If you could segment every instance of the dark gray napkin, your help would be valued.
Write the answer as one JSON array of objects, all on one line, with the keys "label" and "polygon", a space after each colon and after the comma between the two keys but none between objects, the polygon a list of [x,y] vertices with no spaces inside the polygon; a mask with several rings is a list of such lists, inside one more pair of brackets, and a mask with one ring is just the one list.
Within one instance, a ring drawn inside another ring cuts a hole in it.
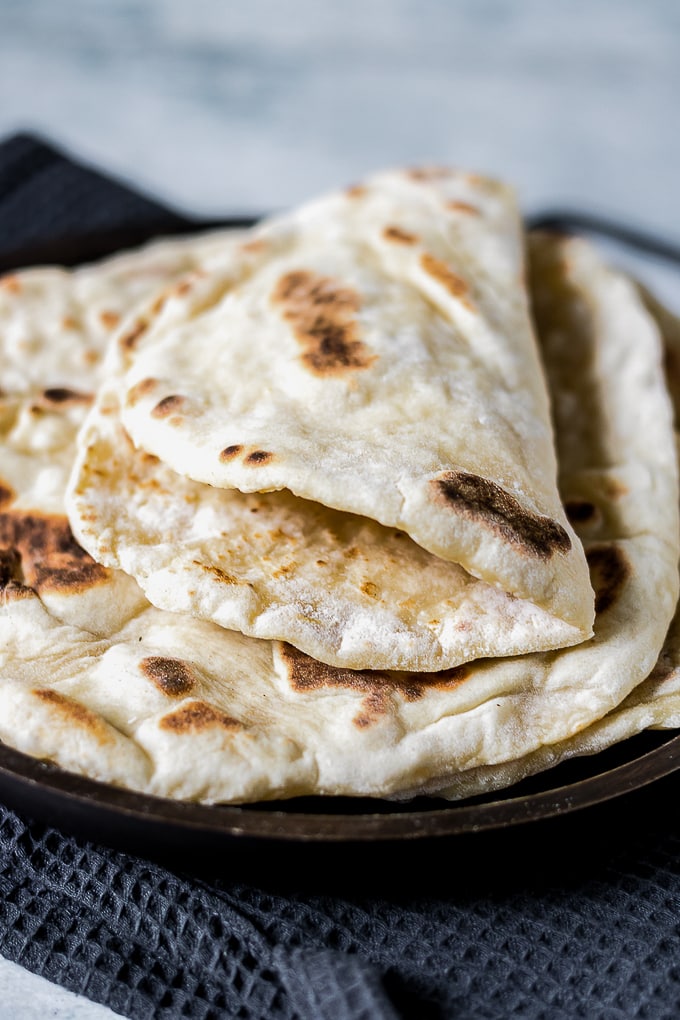
[{"label": "dark gray napkin", "polygon": [[[256,854],[226,850],[220,859],[191,856],[149,859],[138,847],[127,847],[112,849],[26,819],[0,805],[0,953],[29,969],[132,1018],[237,1018],[301,1020],[504,1020],[514,1017],[548,1020],[650,1018],[661,1020],[680,1016],[680,830],[677,807],[680,784],[672,777],[636,794],[550,823],[418,846],[393,844],[308,848],[271,844]],[[47,245],[70,235],[134,229],[140,233],[186,229],[193,221],[140,196],[35,139],[23,135],[0,144],[0,255]]]}]

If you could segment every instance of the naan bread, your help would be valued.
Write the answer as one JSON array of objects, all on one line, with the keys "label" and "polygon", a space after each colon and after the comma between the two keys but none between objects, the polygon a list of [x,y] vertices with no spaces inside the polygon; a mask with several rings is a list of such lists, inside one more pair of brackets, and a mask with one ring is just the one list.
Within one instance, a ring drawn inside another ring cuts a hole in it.
[{"label": "naan bread", "polygon": [[[456,777],[455,787],[441,792],[446,796],[457,798],[476,795],[515,784],[524,778],[546,770],[570,758],[595,754],[647,729],[676,729],[680,727],[680,607],[678,607],[670,626],[659,658],[650,675],[618,705],[604,717],[568,739],[544,746],[518,759],[497,765],[474,768]],[[662,335],[666,384],[672,401],[677,442],[680,449],[680,319],[667,308],[646,288],[638,285],[640,296],[656,323]],[[593,516],[586,511],[582,515],[587,519]]]},{"label": "naan bread", "polygon": [[480,657],[520,654],[578,643],[582,633],[526,600],[518,599],[468,574],[463,568],[427,552],[401,531],[387,528],[367,518],[340,512],[284,492],[245,494],[201,484],[180,476],[153,456],[134,448],[121,424],[113,357],[109,362],[110,374],[79,438],[80,449],[67,499],[70,522],[82,546],[99,562],[134,576],[151,602],[159,608],[186,613],[256,637],[285,640],[328,665],[356,668],[440,671]]},{"label": "naan bread", "polygon": [[0,278],[0,363],[2,370],[0,385],[4,393],[48,392],[46,400],[54,402],[69,398],[68,389],[91,395],[101,380],[102,356],[112,334],[132,307],[206,261],[219,257],[240,236],[238,231],[214,231],[199,235],[155,241],[140,248],[72,270],[51,266],[23,270]]},{"label": "naan bread", "polygon": [[[263,493],[285,489],[300,498],[401,530],[434,556],[460,565],[466,573],[553,616],[548,640],[567,645],[591,636],[593,597],[583,552],[560,504],[547,394],[527,306],[521,221],[512,192],[501,184],[457,171],[384,173],[349,191],[332,194],[258,227],[220,268],[188,281],[162,306],[141,315],[121,337],[120,415],[134,444],[185,477],[217,487]],[[429,621],[421,619],[413,656],[402,646],[393,662],[409,668],[437,667],[479,654],[501,654],[509,631],[529,627],[529,638],[508,644],[510,651],[532,648],[545,620],[510,620],[497,634],[481,632],[460,655],[442,647],[440,610],[433,608]],[[304,641],[299,616],[289,637],[330,663],[368,667],[387,660],[363,624],[339,640],[312,598]],[[212,616],[217,597],[187,571],[184,586],[198,591],[194,602],[184,592],[163,604]],[[240,597],[227,619],[249,633],[271,633],[249,619],[265,610]],[[367,572],[367,584],[380,590],[380,579]],[[140,575],[163,564],[132,566]],[[253,551],[253,563],[263,550],[260,542]],[[362,598],[350,598],[359,613]],[[496,600],[487,616],[498,616]],[[174,577],[173,592],[184,583]]]},{"label": "naan bread", "polygon": [[73,463],[75,438],[102,379],[103,356],[111,336],[132,307],[238,241],[236,231],[215,231],[187,238],[164,240],[73,270],[51,267],[29,269],[0,277],[0,436],[4,437],[0,489],[0,552],[4,581],[10,592],[31,588],[55,617],[96,633],[109,630],[144,600],[136,585],[120,572],[113,573],[92,562],[73,539],[64,509],[64,484]]},{"label": "naan bread", "polygon": [[[98,565],[64,538],[49,545],[47,529],[25,546],[8,544],[3,555],[0,630],[0,737],[14,747],[99,779],[154,794],[211,802],[244,802],[309,794],[403,797],[425,792],[454,798],[470,792],[465,780],[484,770],[484,789],[513,780],[507,766],[575,738],[618,707],[654,667],[678,598],[678,482],[670,406],[662,375],[659,334],[627,280],[607,270],[587,243],[543,238],[534,251],[536,305],[552,393],[558,446],[564,459],[563,489],[587,548],[598,605],[594,638],[570,649],[501,659],[486,659],[435,674],[341,669],[324,665],[286,644],[255,639],[190,616],[151,608],[128,578]],[[14,457],[3,456],[6,521],[30,503],[38,520],[49,473],[52,514],[66,486],[66,459],[42,457],[42,421],[62,422],[67,410],[59,404],[34,421],[35,437],[17,473]],[[42,597],[47,581],[58,577],[69,551],[79,562],[80,582],[94,602],[110,605],[110,585],[121,581],[130,594],[128,603],[111,614],[108,629],[94,633],[80,622],[63,622]],[[6,453],[27,444],[7,417],[2,439]],[[576,420],[584,450],[570,438]],[[30,565],[40,560],[40,587]],[[640,438],[632,434],[631,407]]]}]

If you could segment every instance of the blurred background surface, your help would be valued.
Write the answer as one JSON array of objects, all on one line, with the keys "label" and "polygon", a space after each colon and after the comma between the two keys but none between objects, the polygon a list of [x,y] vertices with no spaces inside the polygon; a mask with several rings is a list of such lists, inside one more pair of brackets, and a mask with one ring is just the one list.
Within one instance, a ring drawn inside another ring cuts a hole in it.
[{"label": "blurred background surface", "polygon": [[[680,2],[671,0],[411,0],[133,0],[0,0],[0,138],[30,130],[188,213],[210,216],[273,211],[387,165],[444,162],[502,177],[514,184],[526,213],[561,207],[605,215],[680,242],[680,204],[677,199],[680,158]],[[641,272],[680,311],[677,274],[659,262]]]},{"label": "blurred background surface", "polygon": [[568,204],[625,218],[680,237],[680,206],[677,195],[680,160],[680,4],[675,0],[347,0],[63,0],[0,0],[0,136],[32,129],[186,210],[211,214],[275,209],[387,165],[430,161],[451,163],[505,177],[516,185],[525,209]]}]

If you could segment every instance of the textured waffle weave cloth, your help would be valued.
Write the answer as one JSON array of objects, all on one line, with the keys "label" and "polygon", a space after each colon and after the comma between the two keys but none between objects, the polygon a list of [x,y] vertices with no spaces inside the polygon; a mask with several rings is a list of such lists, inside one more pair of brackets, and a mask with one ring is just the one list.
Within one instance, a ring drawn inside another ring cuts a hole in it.
[{"label": "textured waffle weave cloth", "polygon": [[[221,857],[148,855],[140,845],[111,847],[98,844],[96,832],[77,836],[50,826],[45,818],[31,821],[0,805],[0,954],[129,1018],[255,1018],[259,1020],[337,1020],[563,1018],[677,1018],[680,1014],[680,831],[677,806],[680,784],[671,776],[638,793],[554,821],[416,846],[381,845],[323,848],[274,847],[247,858],[226,848]],[[187,220],[30,136],[15,136],[0,144],[0,260],[14,252],[51,252],[79,235],[186,230]]]}]

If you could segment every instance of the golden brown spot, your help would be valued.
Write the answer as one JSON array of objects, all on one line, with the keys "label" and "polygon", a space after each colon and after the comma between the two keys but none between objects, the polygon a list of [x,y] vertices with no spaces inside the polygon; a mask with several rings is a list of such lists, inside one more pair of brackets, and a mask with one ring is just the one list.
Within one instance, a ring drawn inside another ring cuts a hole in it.
[{"label": "golden brown spot", "polygon": [[565,511],[570,521],[574,523],[592,523],[600,516],[597,508],[592,502],[581,500],[568,500],[565,504]]},{"label": "golden brown spot", "polygon": [[469,297],[469,289],[467,283],[450,268],[447,264],[428,253],[424,253],[420,260],[422,268],[432,277],[444,286],[450,293],[472,311],[474,306]]},{"label": "golden brown spot", "polygon": [[193,279],[183,279],[173,287],[171,292],[174,296],[181,297],[187,294],[193,289],[194,281]]},{"label": "golden brown spot", "polygon": [[216,578],[219,581],[224,584],[235,585],[239,583],[238,579],[215,565],[209,564],[205,564],[196,560],[192,560],[193,564],[201,568],[200,569]]},{"label": "golden brown spot", "polygon": [[66,315],[62,320],[62,329],[71,331],[79,329],[79,324],[78,320],[73,317]]},{"label": "golden brown spot", "polygon": [[304,349],[302,360],[306,367],[319,376],[337,375],[369,367],[376,359],[377,355],[371,354],[359,339],[358,325],[354,317],[360,306],[360,298],[356,291],[328,277],[324,277],[307,270],[299,270],[288,273],[280,279],[272,295],[272,302],[282,305],[284,318],[291,323],[295,337]]},{"label": "golden brown spot", "polygon": [[144,319],[138,319],[128,331],[121,336],[119,343],[122,348],[127,351],[132,351],[136,346],[140,338],[148,328],[149,322]]},{"label": "golden brown spot", "polygon": [[273,453],[261,450],[255,450],[246,457],[244,462],[246,465],[255,466],[262,465],[270,462],[273,458]]},{"label": "golden brown spot", "polygon": [[158,402],[151,411],[151,417],[156,418],[164,418],[168,417],[186,406],[188,400],[184,397],[179,395],[169,395]]},{"label": "golden brown spot", "polygon": [[447,202],[447,208],[455,212],[459,212],[475,216],[480,216],[481,212],[479,208],[467,202],[458,200],[455,200]]},{"label": "golden brown spot", "polygon": [[284,541],[289,542],[293,540],[291,535],[287,534],[282,528],[278,527],[275,529],[271,529],[268,531],[268,535],[271,540],[277,542]]},{"label": "golden brown spot", "polygon": [[376,584],[370,581],[364,581],[361,586],[361,590],[364,594],[373,599],[378,598],[378,588]]},{"label": "golden brown spot", "polygon": [[629,491],[628,487],[622,482],[615,478],[611,477],[606,480],[604,488],[606,495],[613,500],[617,500],[626,496]]},{"label": "golden brown spot", "polygon": [[454,172],[450,167],[434,166],[414,167],[407,171],[407,175],[412,180],[420,182],[427,182],[448,177]]},{"label": "golden brown spot", "polygon": [[242,445],[232,445],[227,447],[220,452],[219,458],[221,462],[227,462],[233,459],[239,455],[243,449]]},{"label": "golden brown spot", "polygon": [[16,497],[15,493],[9,485],[0,480],[0,507],[7,506],[13,502]]},{"label": "golden brown spot", "polygon": [[65,516],[26,512],[8,511],[0,513],[0,549],[17,556],[20,570],[14,578],[39,593],[46,592],[79,593],[108,580],[110,573],[107,569],[94,561],[77,543]]},{"label": "golden brown spot", "polygon": [[256,254],[264,252],[268,247],[268,243],[262,238],[256,238],[242,243],[241,250],[247,253],[251,253]]},{"label": "golden brown spot", "polygon": [[170,293],[167,288],[156,297],[151,306],[150,311],[151,316],[156,316],[160,313],[167,302],[170,295]]},{"label": "golden brown spot", "polygon": [[133,385],[128,391],[126,397],[126,402],[128,406],[133,406],[145,397],[152,394],[159,384],[159,380],[152,378],[146,378]]},{"label": "golden brown spot", "polygon": [[433,690],[453,690],[468,678],[470,671],[468,666],[464,665],[439,672],[412,673],[391,671],[355,670],[330,666],[308,656],[291,645],[280,643],[280,653],[287,670],[289,683],[296,693],[305,693],[327,687],[349,689],[363,696],[360,711],[353,721],[361,729],[375,722],[388,711],[392,697],[397,695],[407,702],[417,701]]},{"label": "golden brown spot", "polygon": [[631,571],[630,565],[622,549],[615,545],[602,545],[593,547],[587,550],[586,557],[590,569],[591,583],[595,592],[595,609],[596,615],[602,614],[614,604],[623,589]]},{"label": "golden brown spot", "polygon": [[316,564],[316,565],[320,567],[324,567],[327,565],[327,561],[326,561],[322,559],[317,559]]},{"label": "golden brown spot", "polygon": [[108,727],[102,718],[93,712],[83,704],[52,689],[38,688],[31,692],[37,699],[53,708],[69,722],[89,731],[101,743],[112,743],[113,739]]},{"label": "golden brown spot", "polygon": [[487,479],[462,471],[449,471],[430,482],[436,500],[462,516],[477,522],[511,544],[521,548],[524,552],[542,559],[549,559],[555,552],[566,553],[571,549],[571,541],[565,529],[556,521],[523,508],[515,498],[495,483]]},{"label": "golden brown spot", "polygon": [[[140,460],[146,467],[151,468],[160,463],[160,459],[155,455],[143,452],[138,455]],[[132,450],[135,448],[127,433],[125,433],[126,440]]]},{"label": "golden brown spot", "polygon": [[388,226],[383,231],[383,236],[386,240],[400,244],[411,245],[417,243],[418,239],[416,235],[408,232],[397,226]]},{"label": "golden brown spot", "polygon": [[18,276],[12,274],[0,278],[0,288],[14,294],[20,294],[23,288],[22,284]]},{"label": "golden brown spot", "polygon": [[91,394],[85,393],[62,387],[49,388],[44,390],[42,396],[45,401],[52,404],[88,404],[92,402],[93,398]]},{"label": "golden brown spot", "polygon": [[113,329],[120,323],[120,315],[114,311],[104,310],[100,312],[99,318],[103,326],[108,329]]},{"label": "golden brown spot", "polygon": [[364,197],[367,193],[367,188],[362,185],[356,184],[352,185],[346,189],[346,193],[347,197],[354,199],[358,199]]},{"label": "golden brown spot", "polygon": [[162,729],[169,730],[180,734],[195,733],[211,728],[217,727],[231,731],[244,728],[242,723],[218,709],[203,701],[195,700],[167,715],[162,718],[159,724]]},{"label": "golden brown spot", "polygon": [[198,678],[190,665],[180,659],[151,656],[143,659],[139,664],[141,672],[164,694],[170,697],[177,697],[184,696],[190,693],[198,682]]}]

